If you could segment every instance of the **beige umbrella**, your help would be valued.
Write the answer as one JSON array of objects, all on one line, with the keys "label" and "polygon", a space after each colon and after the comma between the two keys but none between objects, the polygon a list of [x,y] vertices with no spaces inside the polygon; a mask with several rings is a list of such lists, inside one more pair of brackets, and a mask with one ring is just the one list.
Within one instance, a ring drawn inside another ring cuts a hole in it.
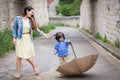
[{"label": "beige umbrella", "polygon": [[73,48],[72,43],[71,46],[73,50],[75,58],[74,60],[73,58],[73,60],[69,62],[59,66],[56,71],[57,71],[65,75],[77,75],[82,74],[82,73],[87,71],[88,70],[93,67],[96,62],[98,55],[99,54],[94,54],[90,55],[80,58],[76,58],[75,52]]}]

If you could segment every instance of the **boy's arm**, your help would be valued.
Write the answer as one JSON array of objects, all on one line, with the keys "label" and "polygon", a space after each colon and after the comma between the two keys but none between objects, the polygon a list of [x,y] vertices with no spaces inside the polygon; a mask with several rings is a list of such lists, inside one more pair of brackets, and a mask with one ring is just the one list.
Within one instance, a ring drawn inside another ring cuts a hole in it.
[{"label": "boy's arm", "polygon": [[58,54],[57,53],[57,43],[54,48],[54,55]]},{"label": "boy's arm", "polygon": [[54,50],[54,55],[56,55],[57,54],[57,50],[55,48]]}]

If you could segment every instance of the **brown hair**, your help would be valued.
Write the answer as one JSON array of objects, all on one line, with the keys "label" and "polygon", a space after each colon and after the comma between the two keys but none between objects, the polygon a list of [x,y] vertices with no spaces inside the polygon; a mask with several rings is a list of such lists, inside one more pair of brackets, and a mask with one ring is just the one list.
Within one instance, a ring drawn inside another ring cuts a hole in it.
[{"label": "brown hair", "polygon": [[[33,14],[31,17],[29,17],[32,27],[33,30],[36,30],[37,28],[36,20],[35,19]],[[28,15],[27,14],[27,11],[29,11],[33,10],[33,7],[29,6],[26,6],[24,9],[23,17],[24,16]]]},{"label": "brown hair", "polygon": [[60,38],[63,37],[65,39],[64,33],[62,32],[58,32],[54,35],[56,40],[59,41]]},{"label": "brown hair", "polygon": [[29,17],[32,27],[33,30],[36,30],[37,28],[36,19],[35,21],[34,14],[30,19]]}]

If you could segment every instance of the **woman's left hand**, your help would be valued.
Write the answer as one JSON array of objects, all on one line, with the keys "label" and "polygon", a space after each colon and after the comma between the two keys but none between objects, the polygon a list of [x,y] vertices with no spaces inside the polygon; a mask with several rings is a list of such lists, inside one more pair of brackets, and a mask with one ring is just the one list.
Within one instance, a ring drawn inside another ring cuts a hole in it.
[{"label": "woman's left hand", "polygon": [[48,34],[43,34],[46,38],[50,38],[50,35]]}]

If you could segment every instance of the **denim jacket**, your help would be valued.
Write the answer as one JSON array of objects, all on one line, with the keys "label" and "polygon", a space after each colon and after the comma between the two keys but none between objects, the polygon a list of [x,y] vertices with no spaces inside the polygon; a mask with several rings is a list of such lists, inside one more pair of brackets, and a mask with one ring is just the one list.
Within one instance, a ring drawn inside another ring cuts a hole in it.
[{"label": "denim jacket", "polygon": [[[13,29],[12,30],[12,34],[14,38],[20,38],[18,39],[22,38],[23,24],[23,17],[19,16],[17,16],[14,22]],[[41,35],[45,34],[44,33],[42,30],[41,32],[38,28],[34,31]],[[30,28],[30,33],[32,39],[33,30],[32,32],[32,25]],[[30,24],[31,26],[31,22],[29,20]]]}]

